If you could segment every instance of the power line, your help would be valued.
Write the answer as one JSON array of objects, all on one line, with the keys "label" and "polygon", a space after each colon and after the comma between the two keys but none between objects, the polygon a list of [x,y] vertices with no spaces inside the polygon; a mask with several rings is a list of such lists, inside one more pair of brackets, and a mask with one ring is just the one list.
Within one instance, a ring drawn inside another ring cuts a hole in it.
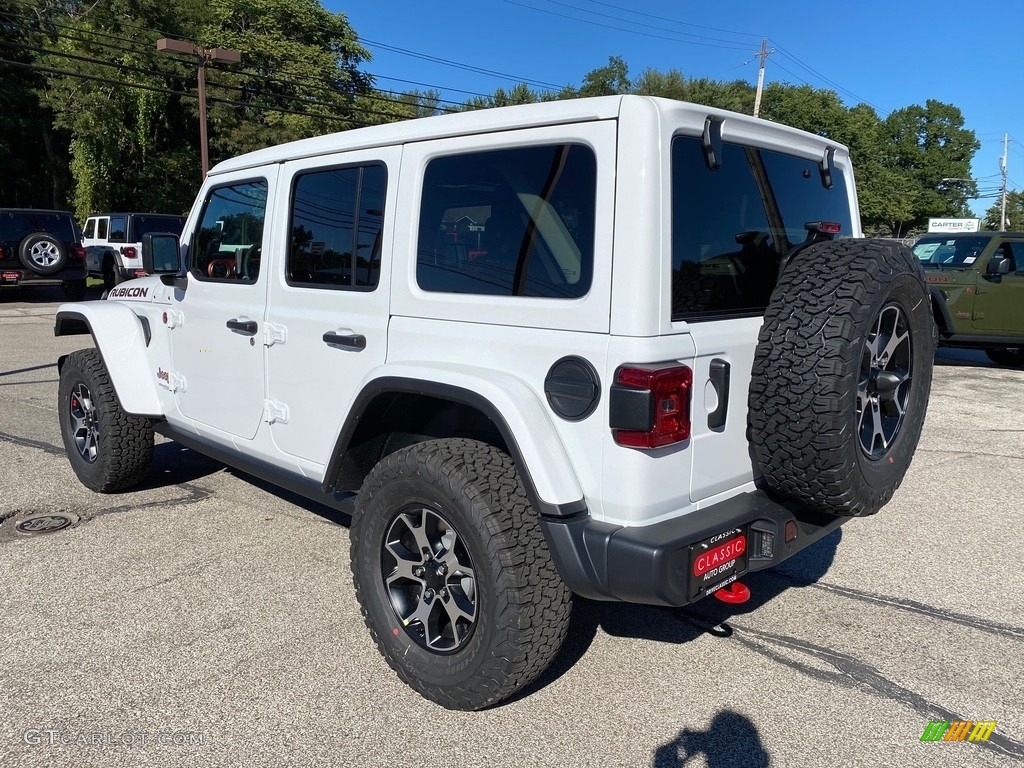
[{"label": "power line", "polygon": [[675,37],[666,36],[626,29],[599,22],[568,15],[510,0],[504,0],[506,3],[549,15],[596,26],[645,37],[702,46],[735,50],[746,50],[746,46],[733,41],[727,41],[735,44],[725,45],[710,43],[702,43]]},{"label": "power line", "polygon": [[458,62],[418,52],[392,45],[359,37],[359,41],[388,51],[461,69],[504,79],[519,83],[523,83],[543,88],[560,89],[564,86],[542,81],[534,80]]},{"label": "power line", "polygon": [[[657,26],[635,21],[622,17],[590,10],[558,0],[545,0],[549,3],[585,13],[646,28],[664,31],[662,26]],[[730,45],[745,45],[745,43],[683,32],[677,34],[679,34],[703,40],[708,40],[720,43],[726,43]],[[588,20],[582,19],[576,19],[585,22]],[[615,29],[621,29],[617,27],[609,27]],[[664,19],[660,19],[662,22],[667,21]],[[519,3],[509,3],[517,5]],[[533,10],[543,10],[535,8]]]},{"label": "power line", "polygon": [[873,108],[879,113],[882,118],[887,117],[890,113],[842,86],[808,65],[790,53],[783,47],[773,40],[772,42],[776,49],[784,56],[798,66],[802,68],[823,81],[829,84],[839,91],[853,98],[859,102],[864,103]]},{"label": "power line", "polygon": [[760,35],[753,33],[742,32],[701,25],[642,12],[598,0],[589,0],[593,4],[600,5],[646,17],[679,25],[740,36],[756,37],[760,37]]}]

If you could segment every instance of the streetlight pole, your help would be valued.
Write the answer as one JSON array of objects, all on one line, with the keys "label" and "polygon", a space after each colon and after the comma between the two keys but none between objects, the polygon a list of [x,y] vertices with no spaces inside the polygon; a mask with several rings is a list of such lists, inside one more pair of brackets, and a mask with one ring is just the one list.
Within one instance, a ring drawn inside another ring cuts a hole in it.
[{"label": "streetlight pole", "polygon": [[198,74],[198,97],[199,101],[200,145],[202,176],[204,181],[209,169],[205,75],[205,65],[211,61],[218,61],[228,63],[238,63],[242,59],[239,51],[221,48],[203,48],[195,45],[191,42],[167,38],[162,38],[157,41],[156,46],[157,51],[194,55],[196,59]]}]

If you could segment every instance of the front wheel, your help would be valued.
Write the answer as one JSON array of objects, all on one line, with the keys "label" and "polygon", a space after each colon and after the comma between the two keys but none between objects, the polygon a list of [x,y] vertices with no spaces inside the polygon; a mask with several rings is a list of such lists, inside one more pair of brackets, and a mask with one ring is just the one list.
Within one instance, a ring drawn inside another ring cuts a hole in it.
[{"label": "front wheel", "polygon": [[535,679],[549,665],[566,636],[570,612],[570,593],[555,569],[537,519],[509,456],[489,445],[463,438],[423,442],[387,456],[368,475],[358,497],[351,529],[351,559],[354,583],[366,624],[386,661],[404,682],[425,697],[450,709],[477,710],[499,702]]},{"label": "front wheel", "polygon": [[58,411],[63,442],[73,471],[86,487],[99,492],[119,491],[137,485],[148,473],[152,460],[154,441],[153,426],[148,418],[128,414],[122,409],[102,359],[96,349],[77,350],[69,355],[61,370],[58,391]]}]

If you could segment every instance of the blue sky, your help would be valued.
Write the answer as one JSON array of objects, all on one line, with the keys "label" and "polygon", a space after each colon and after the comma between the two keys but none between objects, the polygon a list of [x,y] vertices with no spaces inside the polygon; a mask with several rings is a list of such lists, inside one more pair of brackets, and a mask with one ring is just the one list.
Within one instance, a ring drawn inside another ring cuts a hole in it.
[{"label": "blue sky", "polygon": [[[910,2],[906,0],[831,2],[827,0],[727,0],[709,3],[629,0],[417,0],[389,0],[385,2],[322,0],[330,11],[343,11],[374,57],[363,69],[375,75],[380,88],[397,90],[439,88],[447,99],[460,101],[472,93],[486,94],[524,80],[533,87],[579,85],[587,71],[606,65],[609,56],[622,56],[634,77],[646,69],[680,69],[686,76],[757,82],[756,52],[764,36],[770,41],[765,80],[834,89],[848,106],[865,101],[884,116],[895,109],[935,99],[957,105],[982,144],[976,156],[972,174],[983,191],[998,192],[1004,132],[1010,136],[1007,164],[1010,190],[1024,189],[1024,100],[1020,96],[1021,67],[1018,40],[1024,28],[1024,1]],[[979,215],[997,199],[991,197],[971,203]]]}]

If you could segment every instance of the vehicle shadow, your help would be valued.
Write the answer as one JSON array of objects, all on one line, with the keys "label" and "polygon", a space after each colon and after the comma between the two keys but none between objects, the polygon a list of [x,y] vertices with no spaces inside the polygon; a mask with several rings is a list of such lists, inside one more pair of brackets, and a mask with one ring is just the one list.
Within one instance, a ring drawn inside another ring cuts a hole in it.
[{"label": "vehicle shadow", "polygon": [[190,483],[223,470],[226,465],[172,441],[158,442],[154,447],[153,461],[149,475],[141,484],[130,489],[132,492],[162,488]]},{"label": "vehicle shadow", "polygon": [[945,347],[937,349],[934,362],[936,366],[951,367],[971,367],[1000,368],[995,363],[991,362],[983,350],[950,348]]},{"label": "vehicle shadow", "polygon": [[740,580],[750,588],[751,598],[745,603],[733,606],[711,597],[681,608],[662,607],[598,601],[574,597],[573,612],[567,638],[561,650],[546,671],[540,677],[508,701],[514,701],[527,696],[553,683],[574,667],[589,649],[599,628],[610,635],[673,644],[686,644],[706,634],[726,639],[733,634],[728,619],[755,611],[789,589],[812,585],[821,579],[832,565],[843,532],[840,528],[773,569],[749,574]]},{"label": "vehicle shadow", "polygon": [[[21,304],[53,304],[70,303],[71,299],[67,298],[62,288],[58,286],[20,286],[0,288],[0,306],[8,308],[12,305]],[[88,286],[83,300],[97,300],[101,298],[103,291],[102,286]]]},{"label": "vehicle shadow", "polygon": [[703,731],[684,728],[675,739],[656,748],[652,764],[653,768],[679,768],[695,757],[703,755],[708,768],[769,768],[770,756],[763,746],[756,725],[747,717],[731,710],[719,710],[713,719],[709,728]]}]

